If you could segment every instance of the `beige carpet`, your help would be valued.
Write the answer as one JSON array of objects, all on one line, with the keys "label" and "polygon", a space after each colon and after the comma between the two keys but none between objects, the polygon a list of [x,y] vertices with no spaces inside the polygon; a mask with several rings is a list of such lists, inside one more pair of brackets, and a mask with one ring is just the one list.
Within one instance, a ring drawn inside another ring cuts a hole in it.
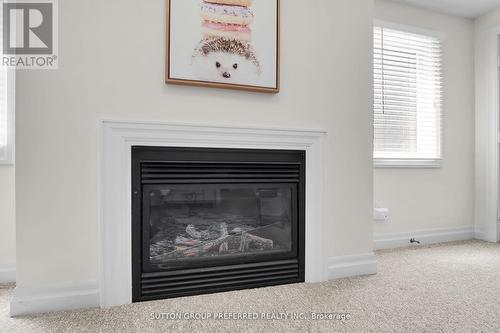
[{"label": "beige carpet", "polygon": [[[143,303],[102,310],[98,309],[51,314],[13,319],[8,317],[8,304],[12,291],[12,286],[3,286],[0,290],[0,332],[206,332],[330,332],[334,331],[365,332],[500,332],[500,245],[471,241],[417,248],[379,252],[379,273],[373,276],[345,279],[319,284],[301,284]],[[187,320],[151,319],[151,313],[197,314],[214,312],[239,313],[275,314],[274,320]],[[311,312],[348,314],[349,320],[310,320]],[[285,320],[276,319],[278,313],[295,314],[303,313],[309,319]]]}]

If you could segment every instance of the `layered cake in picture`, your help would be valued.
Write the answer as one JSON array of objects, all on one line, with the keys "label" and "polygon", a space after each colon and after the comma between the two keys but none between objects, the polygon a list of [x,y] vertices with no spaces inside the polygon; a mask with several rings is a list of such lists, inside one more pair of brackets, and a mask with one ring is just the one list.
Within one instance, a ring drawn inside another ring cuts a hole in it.
[{"label": "layered cake in picture", "polygon": [[200,13],[202,20],[202,29],[204,37],[218,37],[236,39],[243,41],[251,41],[252,34],[250,26],[253,22],[254,14],[250,7],[252,4],[251,0],[204,0],[200,7]]}]

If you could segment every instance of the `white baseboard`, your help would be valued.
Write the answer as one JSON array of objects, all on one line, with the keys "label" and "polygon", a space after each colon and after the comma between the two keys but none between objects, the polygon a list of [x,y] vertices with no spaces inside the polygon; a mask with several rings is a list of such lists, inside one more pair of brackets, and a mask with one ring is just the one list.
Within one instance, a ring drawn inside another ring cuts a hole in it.
[{"label": "white baseboard", "polygon": [[497,232],[496,230],[492,230],[486,231],[480,229],[476,229],[475,232],[475,239],[482,240],[488,242],[492,242],[497,243],[498,241],[498,237]]},{"label": "white baseboard", "polygon": [[0,283],[14,283],[16,280],[16,268],[15,264],[0,264]]},{"label": "white baseboard", "polygon": [[356,276],[376,274],[377,272],[377,262],[376,257],[372,252],[371,254],[331,257],[328,260],[328,276],[329,280]]},{"label": "white baseboard", "polygon": [[97,281],[85,281],[81,282],[55,286],[31,287],[16,287],[13,298],[10,304],[10,314],[12,317],[50,312],[98,307],[100,305],[99,300],[99,289]]},{"label": "white baseboard", "polygon": [[376,250],[406,247],[411,246],[410,239],[414,238],[422,243],[419,245],[424,245],[447,242],[453,241],[468,240],[475,239],[477,236],[473,227],[460,227],[456,228],[447,228],[437,229],[421,230],[410,232],[379,234],[374,235],[374,249]]},{"label": "white baseboard", "polygon": [[480,240],[487,241],[487,239],[486,235],[483,231],[477,230],[475,230],[474,235],[475,235],[474,238]]}]

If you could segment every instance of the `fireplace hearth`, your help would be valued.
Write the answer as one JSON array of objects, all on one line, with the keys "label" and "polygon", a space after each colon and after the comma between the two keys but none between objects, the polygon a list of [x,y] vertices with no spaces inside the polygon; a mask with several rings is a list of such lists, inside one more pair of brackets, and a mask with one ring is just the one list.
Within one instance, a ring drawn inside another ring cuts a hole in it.
[{"label": "fireplace hearth", "polygon": [[195,148],[173,148],[132,146],[132,294],[133,302],[299,282],[304,282],[305,218],[305,151]]}]

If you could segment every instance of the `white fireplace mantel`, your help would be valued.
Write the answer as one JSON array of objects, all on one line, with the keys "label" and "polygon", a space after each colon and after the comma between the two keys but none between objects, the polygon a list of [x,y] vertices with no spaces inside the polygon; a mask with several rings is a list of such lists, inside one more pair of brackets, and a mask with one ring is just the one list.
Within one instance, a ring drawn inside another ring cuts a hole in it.
[{"label": "white fireplace mantel", "polygon": [[328,252],[325,248],[325,233],[326,227],[324,213],[324,141],[326,134],[325,130],[260,128],[229,126],[217,126],[188,124],[101,120],[100,125],[101,202],[100,241],[99,255],[100,265],[100,306],[112,306],[132,303],[131,227],[131,147],[135,145],[173,147],[226,148],[270,149],[306,150],[306,239],[305,272],[306,282],[319,282],[327,280]]}]

